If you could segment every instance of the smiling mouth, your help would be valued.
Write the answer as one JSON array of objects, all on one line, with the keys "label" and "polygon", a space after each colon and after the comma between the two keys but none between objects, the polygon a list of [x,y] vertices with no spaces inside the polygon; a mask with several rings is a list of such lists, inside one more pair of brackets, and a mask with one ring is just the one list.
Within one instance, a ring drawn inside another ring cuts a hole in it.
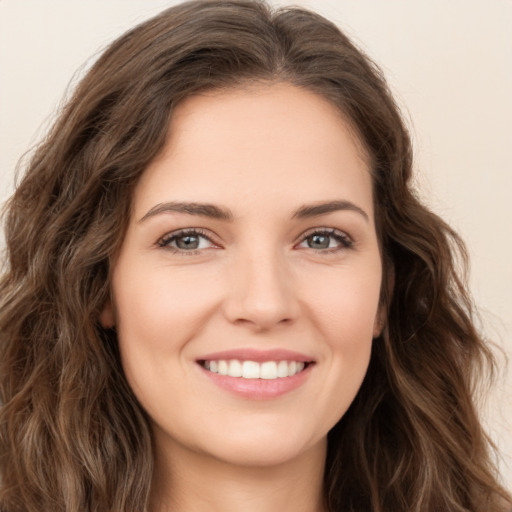
[{"label": "smiling mouth", "polygon": [[242,361],[234,359],[230,360],[206,360],[198,361],[201,366],[210,372],[218,374],[222,376],[236,377],[244,379],[259,379],[268,380],[281,379],[293,376],[304,371],[312,363],[301,361],[273,361],[257,362],[249,360]]}]

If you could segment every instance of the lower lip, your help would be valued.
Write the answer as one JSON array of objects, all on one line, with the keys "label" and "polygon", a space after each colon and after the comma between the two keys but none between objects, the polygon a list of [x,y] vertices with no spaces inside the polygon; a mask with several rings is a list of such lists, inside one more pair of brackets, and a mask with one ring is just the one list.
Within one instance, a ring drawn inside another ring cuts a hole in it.
[{"label": "lower lip", "polygon": [[310,363],[305,369],[293,376],[274,379],[247,379],[240,377],[231,377],[212,372],[199,365],[206,376],[215,384],[219,387],[238,396],[248,399],[255,400],[267,400],[279,397],[292,391],[304,384],[309,375],[314,364]]}]

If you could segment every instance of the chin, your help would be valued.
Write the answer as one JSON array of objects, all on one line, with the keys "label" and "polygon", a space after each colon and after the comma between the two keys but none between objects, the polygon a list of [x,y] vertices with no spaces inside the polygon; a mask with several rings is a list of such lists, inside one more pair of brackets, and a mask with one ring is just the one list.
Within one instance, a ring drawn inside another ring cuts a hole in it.
[{"label": "chin", "polygon": [[252,440],[244,439],[231,439],[229,443],[225,446],[218,446],[214,453],[209,449],[211,455],[218,460],[233,466],[258,468],[265,467],[275,467],[298,461],[302,458],[310,457],[317,453],[321,454],[322,458],[325,453],[327,442],[325,437],[313,443],[296,442],[287,435],[279,439],[269,439],[265,436],[261,436],[257,439]]}]

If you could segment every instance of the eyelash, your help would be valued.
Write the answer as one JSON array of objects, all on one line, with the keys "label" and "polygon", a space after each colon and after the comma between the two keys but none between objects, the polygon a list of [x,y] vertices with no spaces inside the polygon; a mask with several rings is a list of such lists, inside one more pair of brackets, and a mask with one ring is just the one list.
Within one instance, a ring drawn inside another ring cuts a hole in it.
[{"label": "eyelash", "polygon": [[183,237],[189,236],[193,236],[206,239],[214,245],[217,245],[212,239],[211,235],[207,232],[199,228],[193,228],[189,229],[185,229],[177,231],[165,235],[156,243],[159,247],[167,249],[174,253],[186,255],[194,255],[199,253],[202,249],[186,250],[171,246],[170,244],[175,241]]},{"label": "eyelash", "polygon": [[301,240],[299,243],[303,243],[309,238],[316,235],[327,236],[335,239],[340,245],[336,247],[331,248],[319,249],[309,248],[316,253],[323,254],[329,253],[334,253],[341,250],[353,248],[354,243],[352,239],[345,233],[336,229],[332,228],[316,228],[302,235]]},{"label": "eyelash", "polygon": [[[164,248],[174,253],[190,256],[199,254],[203,249],[195,249],[187,250],[171,246],[171,244],[182,237],[191,236],[205,239],[215,246],[219,247],[212,239],[211,235],[206,231],[199,228],[190,228],[181,230],[167,234],[157,242],[158,247]],[[316,228],[302,235],[300,241],[295,246],[302,244],[309,238],[316,235],[327,236],[335,239],[340,245],[335,247],[320,249],[308,248],[318,254],[326,254],[334,253],[341,250],[352,248],[354,244],[353,240],[345,233],[336,229],[330,228]]]}]

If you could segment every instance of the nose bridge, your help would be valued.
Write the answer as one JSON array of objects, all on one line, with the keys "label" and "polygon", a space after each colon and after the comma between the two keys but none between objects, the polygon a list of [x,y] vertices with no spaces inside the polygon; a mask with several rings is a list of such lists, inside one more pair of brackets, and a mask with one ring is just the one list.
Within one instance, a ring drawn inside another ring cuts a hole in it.
[{"label": "nose bridge", "polygon": [[230,284],[226,304],[226,311],[230,320],[239,323],[247,323],[257,329],[264,330],[281,323],[290,322],[298,315],[298,305],[294,291],[292,275],[286,261],[286,257],[274,247],[256,247],[252,246],[240,251],[236,256],[232,264]]}]

